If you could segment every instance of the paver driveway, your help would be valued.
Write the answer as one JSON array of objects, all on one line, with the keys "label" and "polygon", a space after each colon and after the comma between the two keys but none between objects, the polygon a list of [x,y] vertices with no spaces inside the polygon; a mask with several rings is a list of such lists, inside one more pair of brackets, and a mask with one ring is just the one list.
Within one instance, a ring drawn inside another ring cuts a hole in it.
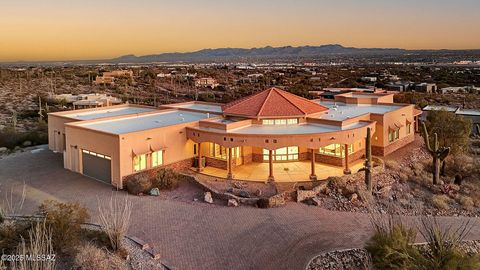
[{"label": "paver driveway", "polygon": [[[272,209],[259,209],[245,206],[230,208],[218,205],[209,205],[199,202],[193,202],[193,196],[198,192],[194,188],[182,186],[179,190],[160,197],[131,197],[135,206],[129,234],[152,242],[166,264],[174,269],[304,269],[309,260],[320,252],[343,248],[361,247],[371,234],[368,216],[363,214],[330,211],[301,204],[291,203],[284,207]],[[55,199],[65,201],[78,201],[90,209],[94,223],[97,209],[98,198],[109,197],[112,192],[112,187],[63,169],[61,155],[46,150],[35,153],[26,152],[0,160],[0,192],[9,191],[12,186],[21,187],[24,181],[27,186],[27,199],[24,210],[25,214],[32,213],[43,199]],[[477,225],[469,238],[480,239],[480,230]],[[442,223],[460,222],[459,218],[441,218]]]}]

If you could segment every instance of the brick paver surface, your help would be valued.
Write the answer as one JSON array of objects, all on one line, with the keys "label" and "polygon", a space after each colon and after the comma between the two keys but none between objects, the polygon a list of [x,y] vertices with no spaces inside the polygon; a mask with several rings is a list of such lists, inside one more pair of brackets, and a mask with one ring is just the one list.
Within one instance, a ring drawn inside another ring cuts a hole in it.
[{"label": "brick paver surface", "polygon": [[[318,253],[335,249],[361,247],[369,237],[371,232],[368,216],[364,214],[328,211],[318,207],[313,207],[295,203],[290,203],[283,207],[272,209],[259,209],[245,206],[230,208],[220,205],[210,205],[193,201],[194,196],[199,197],[202,193],[193,186],[183,186],[178,190],[164,194],[160,197],[130,197],[134,205],[134,210],[129,234],[143,239],[153,244],[156,250],[160,251],[162,261],[174,269],[304,269],[309,260]],[[90,209],[95,223],[99,199],[107,198],[114,192],[110,186],[63,169],[61,155],[45,150],[35,153],[27,152],[8,157],[0,160],[0,191],[3,193],[12,189],[18,194],[24,181],[27,186],[27,198],[23,212],[27,214],[32,213],[43,199],[55,199],[63,201],[77,201]],[[441,224],[460,223],[462,218],[440,218]],[[469,238],[480,239],[480,228],[476,225]]]}]

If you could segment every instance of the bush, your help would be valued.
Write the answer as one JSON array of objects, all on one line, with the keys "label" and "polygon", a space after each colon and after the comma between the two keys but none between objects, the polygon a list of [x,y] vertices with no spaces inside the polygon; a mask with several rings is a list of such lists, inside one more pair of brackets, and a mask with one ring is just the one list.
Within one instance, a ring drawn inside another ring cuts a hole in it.
[{"label": "bush", "polygon": [[0,225],[0,252],[3,254],[14,254],[17,246],[21,243],[22,239],[29,239],[29,232],[32,227],[33,229],[33,223],[29,222],[5,222]]},{"label": "bush", "polygon": [[393,160],[385,160],[384,163],[385,164],[385,168],[393,170],[397,170],[399,169],[399,165],[398,162],[397,162]]},{"label": "bush", "polygon": [[72,248],[79,242],[82,229],[81,224],[86,222],[89,218],[88,210],[77,203],[65,203],[49,200],[42,203],[39,208],[39,213],[45,216],[46,225],[52,230],[53,247],[58,252],[67,252],[72,251]]},{"label": "bush", "polygon": [[433,195],[432,198],[432,204],[438,209],[443,210],[447,210],[451,207],[449,206],[450,200],[450,198],[446,195]]},{"label": "bush", "polygon": [[328,186],[329,186],[336,190],[345,188],[347,184],[347,182],[345,178],[343,177],[329,177],[327,178]]},{"label": "bush", "polygon": [[128,269],[126,262],[116,255],[112,253],[108,252],[108,250],[99,248],[94,245],[90,243],[86,243],[80,247],[79,247],[74,259],[75,269],[84,270],[111,270],[109,269],[121,270]]},{"label": "bush", "polygon": [[416,269],[414,261],[410,258],[416,258],[420,257],[420,253],[412,244],[415,240],[416,234],[413,229],[408,228],[399,222],[394,221],[391,215],[387,221],[381,220],[383,217],[377,218],[372,217],[372,223],[376,233],[370,238],[365,247],[372,257],[372,262],[376,270],[377,269]]},{"label": "bush", "polygon": [[461,196],[458,196],[457,200],[462,206],[465,210],[473,210],[475,205],[473,199],[471,197],[463,195],[459,195]]},{"label": "bush", "polygon": [[141,174],[137,175],[136,175],[129,180],[126,184],[127,191],[131,194],[137,195],[141,193],[146,193],[151,189],[152,185],[152,184],[148,176]]},{"label": "bush", "polygon": [[178,187],[179,174],[174,171],[175,170],[170,169],[166,168],[168,169],[162,169],[158,171],[154,180],[153,185],[153,186],[158,188],[161,190],[168,189],[172,189]]}]

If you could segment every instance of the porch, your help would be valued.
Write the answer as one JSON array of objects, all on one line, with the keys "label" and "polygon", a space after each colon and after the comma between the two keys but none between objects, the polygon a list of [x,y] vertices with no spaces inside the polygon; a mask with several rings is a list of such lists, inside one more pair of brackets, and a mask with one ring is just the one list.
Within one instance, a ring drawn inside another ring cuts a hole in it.
[{"label": "porch", "polygon": [[[273,163],[273,171],[275,179],[275,182],[295,182],[310,181],[311,169],[311,160],[302,161],[279,163]],[[238,166],[232,169],[232,173],[233,179],[251,181],[266,181],[269,177],[269,162],[252,162],[247,164]],[[332,176],[340,176],[344,175],[344,167],[341,167],[319,163],[315,163],[315,171],[318,180],[322,180]],[[223,169],[222,169],[209,166],[205,167],[201,173],[220,178],[228,178],[228,171]],[[356,173],[363,165],[363,160],[358,160],[348,164],[352,173]]]}]

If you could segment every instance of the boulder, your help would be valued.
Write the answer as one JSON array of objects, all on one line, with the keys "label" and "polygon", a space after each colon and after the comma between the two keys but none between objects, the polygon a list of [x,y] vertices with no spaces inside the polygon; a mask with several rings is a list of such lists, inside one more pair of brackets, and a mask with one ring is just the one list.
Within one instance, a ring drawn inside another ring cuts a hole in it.
[{"label": "boulder", "polygon": [[232,187],[228,187],[226,190],[227,193],[233,193],[234,192],[234,188]]},{"label": "boulder", "polygon": [[241,190],[238,194],[238,196],[245,198],[250,198],[251,196],[249,192],[244,190]]},{"label": "boulder", "polygon": [[314,197],[316,196],[316,192],[313,190],[297,190],[297,202],[301,202]]},{"label": "boulder", "polygon": [[358,199],[358,194],[356,193],[352,193],[350,196],[349,200],[351,201],[349,202],[356,202]]},{"label": "boulder", "polygon": [[32,142],[27,140],[28,141],[24,141],[22,145],[25,147],[31,146],[32,144]]},{"label": "boulder", "polygon": [[327,187],[327,183],[328,182],[324,181],[322,182],[318,185],[312,188],[314,189],[311,189],[317,193],[317,194],[325,192],[325,191]]},{"label": "boulder", "polygon": [[255,196],[259,197],[260,196],[262,195],[262,191],[259,189],[258,188],[255,192]]},{"label": "boulder", "polygon": [[4,147],[0,147],[0,153],[4,153],[8,151],[8,148]]},{"label": "boulder", "polygon": [[204,201],[211,204],[213,203],[213,199],[211,193],[209,192],[205,192],[204,197]]},{"label": "boulder", "polygon": [[157,188],[152,188],[149,192],[150,195],[153,196],[159,196],[160,194],[160,190]]},{"label": "boulder", "polygon": [[229,199],[228,202],[228,206],[231,207],[236,207],[238,206],[238,202],[234,199]]},{"label": "boulder", "polygon": [[316,197],[312,198],[311,197],[312,204],[315,206],[319,206],[321,205],[321,201],[320,198]]}]

